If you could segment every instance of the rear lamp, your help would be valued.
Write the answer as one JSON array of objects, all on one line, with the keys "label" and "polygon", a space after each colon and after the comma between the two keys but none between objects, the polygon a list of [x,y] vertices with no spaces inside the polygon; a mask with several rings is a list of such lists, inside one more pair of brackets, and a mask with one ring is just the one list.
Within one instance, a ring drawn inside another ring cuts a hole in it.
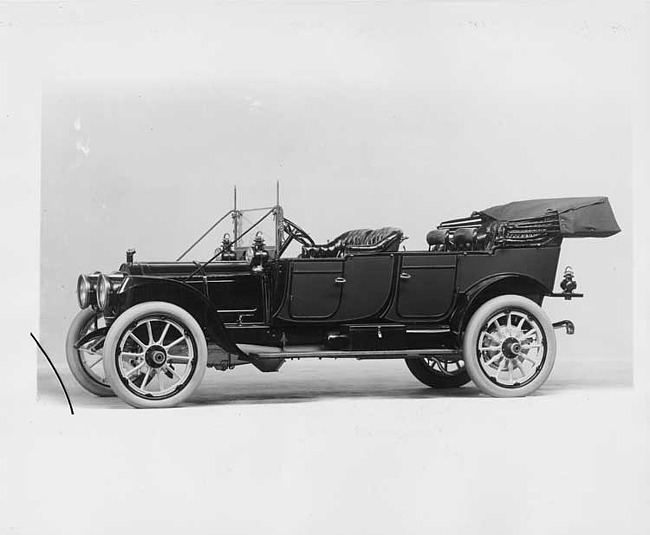
[{"label": "rear lamp", "polygon": [[92,288],[91,282],[87,276],[81,273],[78,278],[77,287],[77,295],[78,303],[81,309],[85,309],[90,305]]}]

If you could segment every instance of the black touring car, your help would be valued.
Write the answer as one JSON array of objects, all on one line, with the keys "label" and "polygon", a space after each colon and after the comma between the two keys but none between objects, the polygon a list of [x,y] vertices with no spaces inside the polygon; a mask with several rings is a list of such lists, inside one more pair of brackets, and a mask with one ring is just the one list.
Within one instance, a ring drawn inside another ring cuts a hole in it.
[{"label": "black touring car", "polygon": [[[426,235],[427,249],[408,251],[399,248],[405,237],[400,228],[360,229],[344,232],[328,243],[317,244],[304,230],[284,216],[280,203],[261,210],[261,218],[244,230],[243,215],[252,211],[232,208],[174,262],[136,262],[131,249],[117,272],[79,275],[77,293],[81,310],[69,329],[66,352],[71,371],[82,387],[99,396],[116,395],[134,407],[170,407],[185,401],[198,386],[207,367],[225,370],[248,363],[265,372],[277,371],[287,359],[306,358],[404,359],[416,379],[433,388],[454,388],[471,381],[484,393],[498,397],[524,396],[538,389],[550,375],[556,355],[555,329],[562,328],[572,335],[575,327],[567,320],[552,323],[541,307],[545,297],[579,298],[572,268],[565,269],[559,292],[553,290],[562,240],[577,237],[608,237],[620,231],[606,196],[519,201],[474,212],[470,217],[446,221]],[[181,261],[198,242],[229,217],[233,223],[232,235],[226,234],[212,258],[204,262]],[[266,236],[257,229],[263,220],[273,220],[273,231]],[[292,242],[298,242],[301,252],[290,257],[286,251]]]}]

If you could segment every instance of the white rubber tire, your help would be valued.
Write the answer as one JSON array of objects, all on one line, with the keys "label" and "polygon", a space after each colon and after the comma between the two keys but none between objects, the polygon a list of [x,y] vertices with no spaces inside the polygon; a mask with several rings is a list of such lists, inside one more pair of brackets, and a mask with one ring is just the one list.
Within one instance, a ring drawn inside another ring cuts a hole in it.
[{"label": "white rubber tire", "polygon": [[[184,402],[190,397],[202,381],[207,365],[207,344],[203,332],[193,316],[183,309],[175,305],[165,302],[148,302],[133,306],[120,315],[111,326],[107,334],[104,350],[104,365],[106,373],[112,388],[119,398],[136,408],[166,408],[175,406]],[[185,328],[189,334],[195,350],[195,362],[190,380],[177,392],[163,399],[148,399],[134,392],[125,384],[125,380],[118,369],[118,345],[125,331],[134,323],[149,316],[163,316],[168,317]]]},{"label": "white rubber tire", "polygon": [[88,372],[81,361],[81,355],[79,350],[75,347],[75,343],[83,337],[88,330],[89,325],[95,315],[95,311],[91,308],[87,308],[80,311],[73,320],[68,331],[66,342],[66,358],[70,371],[78,383],[86,390],[91,393],[101,397],[111,397],[116,395],[108,384],[100,382]]},{"label": "white rubber tire", "polygon": [[[463,357],[468,374],[480,391],[494,397],[506,398],[527,396],[543,385],[548,378],[554,365],[556,354],[556,341],[554,329],[550,320],[542,308],[531,300],[517,295],[506,295],[491,299],[482,305],[472,316],[465,331],[463,339]],[[534,318],[540,326],[546,343],[546,353],[541,364],[541,368],[533,378],[519,387],[514,386],[504,387],[489,378],[483,370],[479,361],[481,357],[478,348],[479,337],[487,321],[501,311],[510,309],[522,311]]]}]

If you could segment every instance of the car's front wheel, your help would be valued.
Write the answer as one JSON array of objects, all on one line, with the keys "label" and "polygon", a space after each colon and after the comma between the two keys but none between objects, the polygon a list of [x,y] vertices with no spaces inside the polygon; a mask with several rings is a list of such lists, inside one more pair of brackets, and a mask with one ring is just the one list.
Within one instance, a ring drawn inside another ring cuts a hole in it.
[{"label": "car's front wheel", "polygon": [[546,313],[533,301],[517,295],[506,295],[491,299],[481,306],[472,316],[465,331],[463,341],[463,355],[467,370],[472,380],[482,392],[495,397],[516,397],[528,395],[538,389],[546,380],[550,374],[554,364],[556,352],[556,341],[553,327]]},{"label": "car's front wheel", "polygon": [[104,365],[106,374],[115,393],[124,401],[137,408],[158,408],[175,406],[188,399],[201,382],[207,366],[207,345],[203,332],[194,318],[184,309],[166,302],[150,302],[136,305],[127,310],[116,319],[107,333],[104,351]]},{"label": "car's front wheel", "polygon": [[447,389],[460,387],[469,382],[470,378],[465,368],[463,360],[449,361],[439,358],[426,357],[421,359],[405,359],[407,367],[415,377],[422,383],[433,388],[440,389]]},{"label": "car's front wheel", "polygon": [[[89,307],[80,311],[71,323],[66,340],[66,359],[71,372],[79,384],[88,391],[98,396],[106,397],[115,396],[105,375],[102,363],[103,357],[103,348],[105,340],[105,334],[101,329],[105,327],[104,317],[100,313]],[[85,342],[77,347],[78,342],[85,338]],[[96,333],[94,336],[87,336]]]}]

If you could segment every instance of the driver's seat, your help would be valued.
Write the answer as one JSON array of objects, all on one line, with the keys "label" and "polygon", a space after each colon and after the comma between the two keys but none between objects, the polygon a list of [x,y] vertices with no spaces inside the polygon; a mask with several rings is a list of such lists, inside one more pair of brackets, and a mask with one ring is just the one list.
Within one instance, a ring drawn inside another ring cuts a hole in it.
[{"label": "driver's seat", "polygon": [[405,238],[401,229],[390,227],[384,227],[376,230],[366,229],[356,229],[345,232],[333,240],[325,244],[310,246],[303,246],[302,251],[301,258],[323,258],[340,257],[346,254],[369,254],[385,252],[393,252],[398,250],[400,244]]}]

